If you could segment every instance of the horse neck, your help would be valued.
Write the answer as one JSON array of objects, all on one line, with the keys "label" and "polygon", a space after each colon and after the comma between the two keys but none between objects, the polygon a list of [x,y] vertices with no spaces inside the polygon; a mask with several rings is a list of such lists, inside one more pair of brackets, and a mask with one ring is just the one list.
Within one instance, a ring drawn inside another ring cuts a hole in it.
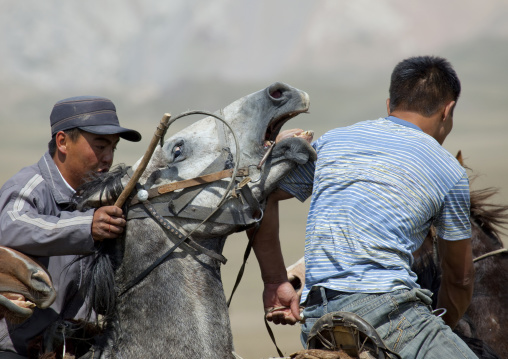
[{"label": "horse neck", "polygon": [[471,222],[472,228],[472,232],[471,241],[473,253],[473,257],[476,258],[480,256],[503,247],[501,240],[500,240],[496,231],[490,229],[490,226],[485,226],[481,224],[484,222],[479,222],[472,216]]},{"label": "horse neck", "polygon": [[[465,317],[469,319],[461,322],[462,328],[458,327],[463,333],[485,341],[498,353],[508,353],[508,344],[505,331],[502,324],[508,322],[508,311],[505,304],[508,299],[508,265],[508,255],[504,253],[486,257],[475,262],[475,286],[472,300]],[[496,231],[489,223],[483,225],[472,217],[472,235],[471,239],[474,259],[503,247]]]},{"label": "horse neck", "polygon": [[[119,299],[116,309],[117,314],[115,351],[120,358],[124,354],[129,357],[214,358],[229,358],[233,349],[232,338],[227,306],[220,274],[220,265],[205,255],[195,253],[193,249],[178,248],[169,258],[156,268],[151,273]],[[116,273],[117,286],[122,287],[146,268],[173,245],[163,231],[148,218],[128,227],[126,235],[122,262]],[[201,245],[221,253],[226,237],[198,240]]]}]

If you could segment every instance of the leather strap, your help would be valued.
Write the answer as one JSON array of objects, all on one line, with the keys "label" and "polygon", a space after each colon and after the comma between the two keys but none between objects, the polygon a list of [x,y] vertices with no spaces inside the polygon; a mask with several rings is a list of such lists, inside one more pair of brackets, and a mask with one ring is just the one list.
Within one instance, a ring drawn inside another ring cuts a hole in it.
[{"label": "leather strap", "polygon": [[[208,217],[212,212],[212,208],[193,205],[187,206],[185,209],[178,213],[173,212],[170,204],[163,202],[152,203],[152,205],[162,217],[175,217],[196,220],[202,220]],[[257,222],[259,220],[254,218],[248,213],[241,211],[236,211],[225,207],[218,210],[210,219],[213,223],[247,226]],[[127,213],[127,220],[145,218],[149,217],[149,215],[144,208],[144,207],[141,203],[132,207],[131,207]]]},{"label": "leather strap", "polygon": [[[236,202],[233,208],[229,208],[228,206],[222,207],[209,219],[215,223],[249,226],[259,221],[259,218],[254,218],[254,215],[262,212],[260,208],[260,203],[255,199],[249,186],[246,185],[247,181],[242,181],[245,185],[239,184],[234,191],[236,196],[229,199]],[[157,203],[155,199],[151,204],[162,217],[174,217],[198,220],[202,220],[206,218],[213,212],[214,208],[194,205],[188,205],[189,201],[203,189],[198,187],[196,189],[197,193],[190,193],[176,194],[171,198],[165,198]],[[129,208],[127,215],[127,220],[141,218],[145,218],[149,216],[142,203],[137,203]],[[239,210],[238,206],[244,206]]]},{"label": "leather strap", "polygon": [[234,169],[227,169],[225,170],[204,175],[190,179],[175,182],[160,186],[157,189],[158,194],[162,195],[163,194],[172,192],[176,190],[196,186],[201,184],[214,182],[226,178],[231,177]]},{"label": "leather strap", "polygon": [[[157,267],[167,259],[171,253],[172,253],[183,243],[189,240],[189,235],[185,235],[170,223],[157,213],[148,200],[143,202],[148,212],[163,226],[161,227],[173,235],[173,237],[177,239],[172,247],[161,256],[147,268],[127,284],[120,292],[119,297],[123,296],[129,290],[140,282]],[[201,248],[206,251],[202,252],[211,257],[224,263],[227,261],[225,257],[215,252],[209,250],[199,245],[193,241],[195,246],[197,246],[192,248]]]},{"label": "leather strap", "polygon": [[257,224],[252,235],[249,238],[249,240],[246,249],[244,253],[243,262],[240,269],[238,274],[229,299],[227,303],[228,309],[230,305],[234,294],[242,279],[246,264],[251,252],[253,241],[254,243],[255,237],[259,228],[259,224]]},{"label": "leather strap", "polygon": [[150,202],[144,200],[143,204],[147,211],[160,223],[163,228],[179,239],[186,238],[185,242],[188,242],[189,245],[195,249],[224,264],[227,262],[227,259],[223,256],[202,246],[197,243],[188,235],[183,233],[182,229],[178,229],[172,224],[160,215],[151,204]]},{"label": "leather strap", "polygon": [[283,353],[282,352],[278,346],[276,342],[275,336],[269,325],[269,324],[266,318],[266,314],[264,314],[264,320],[265,326],[270,337],[276,349],[279,356],[280,358],[284,357]]},{"label": "leather strap", "polygon": [[473,262],[476,262],[486,258],[492,256],[503,253],[508,253],[508,249],[506,248],[500,248],[500,249],[489,252],[482,255],[473,259]]},{"label": "leather strap", "polygon": [[[233,173],[233,169],[228,169],[196,177],[195,178],[179,181],[152,188],[148,190],[148,199],[156,197],[163,194],[174,192],[175,190],[197,186],[203,184],[214,182],[226,178],[231,177]],[[248,176],[248,168],[239,168],[238,171],[237,176]],[[136,196],[131,201],[129,205],[132,206],[141,202]]]}]

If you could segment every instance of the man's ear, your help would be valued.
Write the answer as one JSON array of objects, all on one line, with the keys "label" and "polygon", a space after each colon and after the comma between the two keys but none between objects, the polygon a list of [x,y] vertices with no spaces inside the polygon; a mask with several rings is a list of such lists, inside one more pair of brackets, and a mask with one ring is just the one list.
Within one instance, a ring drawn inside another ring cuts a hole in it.
[{"label": "man's ear", "polygon": [[62,131],[59,131],[55,136],[57,152],[58,152],[65,155],[67,154],[67,146],[70,139],[66,133]]},{"label": "man's ear", "polygon": [[453,116],[453,111],[456,104],[456,101],[450,101],[445,107],[443,112],[443,116],[442,121],[446,120],[447,119],[451,116]]},{"label": "man's ear", "polygon": [[391,111],[390,110],[390,99],[389,97],[386,101],[387,110],[387,114],[390,116]]}]

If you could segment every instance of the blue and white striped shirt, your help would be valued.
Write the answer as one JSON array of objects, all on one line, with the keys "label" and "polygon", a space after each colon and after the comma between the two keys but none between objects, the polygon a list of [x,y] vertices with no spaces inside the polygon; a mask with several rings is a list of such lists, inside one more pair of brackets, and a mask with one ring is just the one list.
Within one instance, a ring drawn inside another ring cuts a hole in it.
[{"label": "blue and white striped shirt", "polygon": [[406,288],[417,288],[416,275],[410,270],[413,261],[412,252],[419,248],[426,236],[432,223],[437,226],[437,235],[446,240],[459,240],[471,237],[469,217],[469,182],[466,172],[456,159],[433,138],[426,134],[413,124],[394,117],[388,117],[331,130],[313,143],[318,155],[317,162],[298,167],[279,183],[279,187],[303,201],[312,194],[306,229],[305,257],[306,267],[306,283],[302,299],[304,303],[310,288],[317,285],[343,292],[381,293]]}]

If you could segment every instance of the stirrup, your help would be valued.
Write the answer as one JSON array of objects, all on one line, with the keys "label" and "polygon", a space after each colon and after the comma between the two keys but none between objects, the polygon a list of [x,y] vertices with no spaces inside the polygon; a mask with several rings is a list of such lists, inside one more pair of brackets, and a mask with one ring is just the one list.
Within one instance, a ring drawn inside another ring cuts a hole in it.
[{"label": "stirrup", "polygon": [[[311,329],[306,343],[307,349],[318,349],[335,351],[342,350],[352,357],[359,358],[374,358],[383,359],[394,358],[401,359],[400,355],[387,348],[383,341],[375,329],[369,323],[359,316],[353,313],[337,311],[329,313],[318,319]],[[364,355],[365,352],[371,355]]]}]

